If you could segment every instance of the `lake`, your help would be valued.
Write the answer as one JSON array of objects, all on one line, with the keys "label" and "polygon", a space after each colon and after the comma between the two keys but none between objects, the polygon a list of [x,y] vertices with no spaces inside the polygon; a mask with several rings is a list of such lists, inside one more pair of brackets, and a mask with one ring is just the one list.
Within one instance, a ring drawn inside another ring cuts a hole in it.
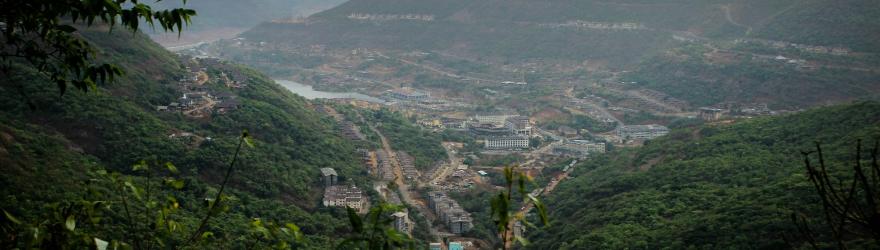
[{"label": "lake", "polygon": [[325,99],[340,99],[347,98],[379,103],[385,103],[384,100],[363,94],[354,92],[327,92],[314,90],[312,86],[286,80],[276,80],[275,81],[292,92],[311,100],[312,99],[320,98]]}]

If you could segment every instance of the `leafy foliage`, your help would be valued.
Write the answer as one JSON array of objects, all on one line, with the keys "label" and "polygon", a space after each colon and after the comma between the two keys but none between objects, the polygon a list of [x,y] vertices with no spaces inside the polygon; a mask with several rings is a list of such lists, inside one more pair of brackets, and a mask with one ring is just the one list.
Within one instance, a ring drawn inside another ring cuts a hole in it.
[{"label": "leafy foliage", "polygon": [[404,248],[411,249],[415,249],[412,241],[407,235],[397,231],[393,228],[392,224],[394,220],[391,214],[402,210],[402,208],[397,206],[382,203],[370,209],[370,211],[362,217],[358,215],[354,209],[348,208],[347,213],[349,220],[353,229],[352,235],[349,236],[337,246],[337,249],[364,249],[371,250],[400,249]]},{"label": "leafy foliage", "polygon": [[94,47],[76,33],[78,29],[74,25],[92,26],[97,19],[112,29],[117,23],[126,29],[136,32],[142,20],[153,26],[157,24],[165,31],[181,31],[184,25],[190,23],[191,17],[196,15],[195,10],[179,8],[169,10],[153,11],[150,6],[136,0],[110,1],[75,1],[53,0],[36,0],[32,1],[0,1],[2,32],[0,39],[3,45],[0,55],[3,76],[12,74],[11,63],[21,61],[28,63],[37,70],[47,74],[50,81],[56,84],[62,95],[69,84],[80,90],[95,89],[97,83],[109,81],[122,74],[122,69],[112,64],[96,62]]},{"label": "leafy foliage", "polygon": [[526,191],[526,182],[532,182],[532,178],[524,173],[515,173],[515,167],[505,167],[504,172],[504,176],[506,184],[506,191],[502,190],[494,197],[490,200],[492,218],[496,226],[496,228],[502,239],[503,249],[508,249],[512,239],[516,239],[521,245],[528,245],[528,241],[524,238],[512,235],[512,228],[513,224],[518,222],[530,226],[528,227],[536,228],[532,223],[525,219],[525,215],[524,211],[517,213],[511,213],[513,200],[512,196],[514,184],[516,186],[516,191],[526,199],[521,203],[526,204],[532,204],[536,209],[542,223],[545,225],[549,224],[547,214],[547,209],[545,205],[534,196]]}]

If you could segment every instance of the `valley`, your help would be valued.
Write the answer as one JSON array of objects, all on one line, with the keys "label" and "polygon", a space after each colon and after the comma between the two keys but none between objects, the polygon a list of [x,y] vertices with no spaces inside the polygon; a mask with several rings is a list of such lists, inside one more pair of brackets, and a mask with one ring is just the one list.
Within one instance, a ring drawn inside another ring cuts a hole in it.
[{"label": "valley", "polygon": [[[93,249],[357,249],[795,249],[876,248],[880,239],[872,221],[879,217],[880,169],[876,164],[880,122],[880,5],[870,0],[656,0],[549,0],[502,0],[194,1],[151,3],[157,12],[136,2],[107,9],[70,7],[78,11],[104,11],[134,32],[116,32],[113,22],[44,23],[50,32],[17,36],[23,21],[0,18],[0,40],[12,44],[38,38],[44,41],[0,49],[0,169],[0,248]],[[42,63],[7,52],[44,54],[44,47],[88,48],[78,55]],[[197,8],[198,15],[180,17],[186,10],[160,11],[180,7]],[[142,30],[151,25],[154,17],[163,29]]]}]

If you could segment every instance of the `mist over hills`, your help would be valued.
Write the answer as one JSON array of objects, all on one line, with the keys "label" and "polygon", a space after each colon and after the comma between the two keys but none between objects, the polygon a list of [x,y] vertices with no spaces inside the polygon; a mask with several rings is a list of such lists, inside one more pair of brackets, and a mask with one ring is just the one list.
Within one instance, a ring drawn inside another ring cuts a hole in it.
[{"label": "mist over hills", "polygon": [[185,4],[179,0],[158,1],[152,5],[154,9],[187,8],[197,10],[197,16],[193,18],[193,22],[185,28],[185,32],[178,37],[178,34],[169,34],[156,30],[147,29],[143,31],[150,35],[155,40],[165,46],[178,46],[235,37],[239,33],[244,31],[262,22],[277,19],[293,18],[305,16],[333,7],[343,2],[343,0],[188,0]]},{"label": "mist over hills", "polygon": [[[630,72],[621,75],[638,83],[630,87],[656,89],[697,105],[710,105],[726,102],[754,102],[767,103],[776,108],[794,110],[805,107],[875,96],[880,92],[879,44],[880,36],[880,6],[869,0],[830,1],[826,0],[778,0],[766,1],[744,0],[693,1],[689,0],[633,1],[554,0],[550,1],[465,1],[353,0],[296,22],[271,22],[262,24],[241,35],[247,39],[285,46],[301,47],[324,45],[333,48],[355,48],[434,51],[477,62],[500,65],[528,62],[572,64],[591,63],[612,71]],[[781,54],[786,60],[774,61]]]}]

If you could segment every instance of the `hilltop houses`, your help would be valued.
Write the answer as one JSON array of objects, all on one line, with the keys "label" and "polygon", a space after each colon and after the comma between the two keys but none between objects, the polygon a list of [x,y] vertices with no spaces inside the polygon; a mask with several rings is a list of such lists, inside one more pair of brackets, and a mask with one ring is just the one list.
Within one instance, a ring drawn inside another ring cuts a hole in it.
[{"label": "hilltop houses", "polygon": [[325,188],[322,203],[325,207],[346,207],[354,209],[358,211],[358,213],[364,213],[368,208],[368,200],[364,192],[358,188],[354,184],[350,185],[339,185],[338,180],[338,175],[333,168],[321,168],[321,180]]},{"label": "hilltop houses", "polygon": [[336,172],[333,168],[322,168],[320,169],[322,176],[322,180],[324,184],[325,187],[329,187],[332,186],[337,185],[338,174]]},{"label": "hilltop houses", "polygon": [[470,213],[466,212],[457,202],[444,193],[435,191],[429,193],[429,206],[444,224],[449,228],[451,233],[456,234],[461,234],[469,231],[474,227]]},{"label": "hilltop houses", "polygon": [[413,228],[412,224],[414,224],[409,220],[408,213],[401,211],[403,212],[397,212],[392,214],[393,224],[394,229],[400,232],[407,233],[405,234],[410,234]]},{"label": "hilltop houses", "polygon": [[354,209],[359,213],[365,213],[367,208],[367,198],[362,190],[353,185],[349,186],[340,185],[336,185],[325,188],[322,204],[326,207],[346,207]]}]

